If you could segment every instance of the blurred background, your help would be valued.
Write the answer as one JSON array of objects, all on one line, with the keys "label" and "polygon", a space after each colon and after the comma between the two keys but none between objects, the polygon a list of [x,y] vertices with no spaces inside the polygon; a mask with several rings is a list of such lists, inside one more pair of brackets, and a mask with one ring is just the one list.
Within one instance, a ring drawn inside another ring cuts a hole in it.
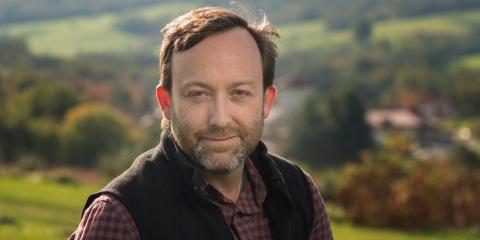
[{"label": "blurred background", "polygon": [[200,0],[183,1],[139,0],[66,1],[58,0],[0,0],[0,239],[65,239],[77,226],[86,197],[128,167],[136,155],[158,144],[161,114],[155,102],[154,89],[159,80],[157,55],[162,38],[160,30],[169,20],[193,8],[210,5],[226,6],[237,10],[252,20],[260,18],[262,9],[281,33],[278,44],[279,58],[276,81],[279,91],[279,98],[266,126],[264,138],[271,150],[296,161],[313,176],[327,204],[335,239],[480,239],[480,0],[246,0],[239,2]]}]

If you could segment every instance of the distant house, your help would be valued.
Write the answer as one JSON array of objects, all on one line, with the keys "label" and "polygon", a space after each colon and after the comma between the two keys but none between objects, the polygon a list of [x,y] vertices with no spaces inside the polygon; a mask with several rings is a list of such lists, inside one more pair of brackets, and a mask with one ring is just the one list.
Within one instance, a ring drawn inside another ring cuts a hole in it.
[{"label": "distant house", "polygon": [[453,138],[452,134],[443,132],[438,128],[440,119],[438,115],[428,114],[422,115],[427,108],[433,108],[427,105],[423,111],[415,111],[404,108],[374,109],[366,111],[366,120],[373,130],[373,136],[376,143],[380,145],[384,145],[388,134],[393,132],[405,135],[412,141],[411,146],[411,150],[414,156],[421,159],[429,158],[442,159],[446,157],[448,149],[453,144]]},{"label": "distant house", "polygon": [[413,111],[423,118],[429,126],[436,127],[445,119],[454,117],[455,113],[454,109],[450,102],[445,100],[441,98],[436,98],[432,97],[424,100],[412,107]]},{"label": "distant house", "polygon": [[406,130],[415,130],[421,128],[424,124],[423,119],[415,113],[409,110],[400,108],[395,108],[391,109],[374,109],[367,111],[366,115],[366,119],[370,126],[377,130],[393,129]]}]

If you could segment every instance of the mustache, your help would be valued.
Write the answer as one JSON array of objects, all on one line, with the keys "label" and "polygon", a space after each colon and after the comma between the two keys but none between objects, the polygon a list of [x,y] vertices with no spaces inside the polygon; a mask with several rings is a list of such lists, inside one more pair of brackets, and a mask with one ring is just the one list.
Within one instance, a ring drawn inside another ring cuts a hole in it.
[{"label": "mustache", "polygon": [[221,127],[223,128],[215,127],[211,127],[201,130],[196,133],[196,136],[200,138],[206,138],[204,137],[211,138],[220,138],[234,136],[240,136],[241,138],[241,130],[237,128],[231,127]]}]

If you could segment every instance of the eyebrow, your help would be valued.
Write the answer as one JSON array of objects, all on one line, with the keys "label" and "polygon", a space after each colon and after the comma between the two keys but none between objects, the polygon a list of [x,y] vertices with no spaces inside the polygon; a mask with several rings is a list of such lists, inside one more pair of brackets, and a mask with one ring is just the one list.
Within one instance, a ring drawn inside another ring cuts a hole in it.
[{"label": "eyebrow", "polygon": [[189,81],[183,84],[182,88],[184,89],[189,87],[196,86],[208,89],[212,89],[211,88],[209,85],[202,82],[193,80],[194,81]]},{"label": "eyebrow", "polygon": [[[182,88],[185,88],[193,86],[197,86],[203,88],[212,90],[210,89],[214,88],[212,86],[200,81],[193,80],[191,81],[187,81],[187,82],[183,84]],[[239,80],[241,81],[236,81],[232,83],[227,87],[232,88],[233,88],[245,85],[255,86],[256,84],[256,82],[252,80]]]}]

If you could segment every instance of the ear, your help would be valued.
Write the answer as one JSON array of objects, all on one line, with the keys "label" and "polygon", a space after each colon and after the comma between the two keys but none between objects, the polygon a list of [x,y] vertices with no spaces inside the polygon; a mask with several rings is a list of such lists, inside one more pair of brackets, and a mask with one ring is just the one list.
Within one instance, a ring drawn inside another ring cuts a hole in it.
[{"label": "ear", "polygon": [[264,112],[264,119],[266,119],[268,117],[275,100],[276,99],[277,91],[276,87],[273,85],[271,86],[270,86],[265,90],[264,97],[264,104],[263,108]]},{"label": "ear", "polygon": [[166,119],[170,120],[171,100],[170,94],[169,94],[168,90],[163,87],[159,85],[158,85],[156,89],[156,92],[157,100],[161,108],[163,115]]}]

